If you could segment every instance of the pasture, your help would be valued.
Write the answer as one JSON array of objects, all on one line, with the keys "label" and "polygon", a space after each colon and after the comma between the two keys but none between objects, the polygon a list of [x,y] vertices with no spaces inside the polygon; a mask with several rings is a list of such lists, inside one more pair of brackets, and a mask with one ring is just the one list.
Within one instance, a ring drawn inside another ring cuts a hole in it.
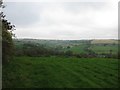
[{"label": "pasture", "polygon": [[76,46],[74,44],[72,47],[68,48],[61,49],[64,51],[68,51],[69,50],[76,54],[82,54],[89,53],[85,50],[88,45],[86,44],[80,44]]},{"label": "pasture", "polygon": [[112,54],[117,54],[118,52],[118,45],[109,45],[109,44],[105,46],[103,45],[91,45],[90,49],[96,53],[100,54],[104,53],[107,54],[111,53]]},{"label": "pasture", "polygon": [[15,57],[8,65],[4,66],[3,67],[3,88],[46,88],[114,88],[118,87],[118,61],[117,59],[107,58],[82,58],[68,57],[70,58],[64,57],[60,57],[52,56],[50,57]]}]

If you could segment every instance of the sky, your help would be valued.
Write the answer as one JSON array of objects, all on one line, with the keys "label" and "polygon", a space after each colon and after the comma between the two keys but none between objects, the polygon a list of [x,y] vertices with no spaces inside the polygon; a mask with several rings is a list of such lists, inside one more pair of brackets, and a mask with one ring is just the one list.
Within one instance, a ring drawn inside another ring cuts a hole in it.
[{"label": "sky", "polygon": [[16,30],[13,32],[15,33],[17,38],[25,38],[44,39],[51,39],[68,40],[72,40],[91,39],[117,39],[118,37],[118,0],[38,0],[28,0],[24,1],[20,0],[6,0],[5,5],[7,6],[3,10],[6,15],[6,18],[16,26]]}]

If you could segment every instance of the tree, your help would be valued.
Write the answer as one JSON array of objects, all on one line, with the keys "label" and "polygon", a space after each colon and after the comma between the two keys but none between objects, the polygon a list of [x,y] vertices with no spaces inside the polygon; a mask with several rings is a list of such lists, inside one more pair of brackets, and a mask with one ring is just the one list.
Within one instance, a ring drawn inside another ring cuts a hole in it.
[{"label": "tree", "polygon": [[[13,55],[13,50],[14,52],[13,48],[13,44],[12,37],[13,36],[15,35],[11,32],[16,29],[14,29],[15,26],[11,24],[12,23],[5,19],[6,18],[6,14],[5,16],[4,14],[1,10],[0,15],[0,22],[2,23],[1,26],[2,31],[1,29],[2,33],[2,36],[1,34],[2,38],[2,63],[4,64],[9,62]],[[0,9],[2,9],[6,7],[3,5],[3,1],[0,1]]]},{"label": "tree", "polygon": [[111,56],[113,51],[113,50],[110,49],[109,51]]},{"label": "tree", "polygon": [[73,54],[74,53],[70,50],[69,50],[65,52],[66,56],[72,56]]}]

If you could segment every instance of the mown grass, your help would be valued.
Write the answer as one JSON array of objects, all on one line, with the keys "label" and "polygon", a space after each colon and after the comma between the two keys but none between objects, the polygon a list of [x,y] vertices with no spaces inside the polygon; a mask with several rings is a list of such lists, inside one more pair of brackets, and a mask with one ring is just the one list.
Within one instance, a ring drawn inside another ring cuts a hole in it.
[{"label": "mown grass", "polygon": [[98,58],[76,58],[72,57],[68,58],[64,57],[15,57],[15,59],[5,66],[3,66],[3,88],[22,88],[20,87],[29,88],[110,88],[114,87],[113,88],[118,86],[118,60],[116,59]]}]

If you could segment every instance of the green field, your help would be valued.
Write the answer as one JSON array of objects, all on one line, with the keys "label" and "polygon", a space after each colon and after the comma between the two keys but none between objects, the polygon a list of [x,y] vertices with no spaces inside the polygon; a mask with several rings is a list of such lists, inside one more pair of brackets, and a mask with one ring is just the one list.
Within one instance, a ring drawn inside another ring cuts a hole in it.
[{"label": "green field", "polygon": [[77,54],[81,54],[82,53],[83,54],[88,53],[85,49],[87,46],[87,44],[78,44],[80,45],[76,46],[75,45],[69,48],[62,49],[65,51],[71,50],[73,53]]},{"label": "green field", "polygon": [[93,45],[89,48],[96,53],[100,54],[104,53],[109,54],[110,52],[111,49],[113,51],[110,53],[114,54],[117,54],[118,52],[118,45],[105,45],[107,46],[101,45]]},{"label": "green field", "polygon": [[117,59],[99,58],[82,58],[68,57],[70,58],[62,57],[57,57],[51,56],[53,57],[15,57],[8,65],[4,66],[3,67],[3,88],[10,88],[14,87],[18,88],[22,87],[27,88],[69,88],[111,88],[118,87],[118,61]]}]

